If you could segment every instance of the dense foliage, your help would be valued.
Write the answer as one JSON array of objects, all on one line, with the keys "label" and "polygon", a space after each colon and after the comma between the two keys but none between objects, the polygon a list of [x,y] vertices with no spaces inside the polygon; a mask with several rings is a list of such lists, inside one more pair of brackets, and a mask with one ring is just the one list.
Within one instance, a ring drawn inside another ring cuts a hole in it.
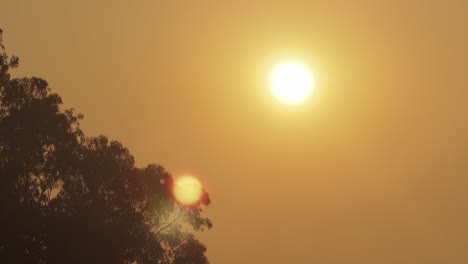
[{"label": "dense foliage", "polygon": [[208,263],[205,253],[206,249],[185,227],[191,227],[196,231],[212,227],[210,220],[202,217],[202,208],[211,202],[206,191],[198,205],[188,207],[179,204],[172,199],[170,190],[173,179],[160,165],[152,164],[142,168],[135,167],[134,158],[121,143],[108,140],[105,136],[86,137],[80,129],[79,122],[83,117],[71,110],[61,110],[62,101],[59,95],[52,93],[46,81],[40,78],[12,78],[8,70],[18,67],[19,61],[17,57],[8,57],[2,44],[2,32],[0,28],[0,262],[7,263]]}]

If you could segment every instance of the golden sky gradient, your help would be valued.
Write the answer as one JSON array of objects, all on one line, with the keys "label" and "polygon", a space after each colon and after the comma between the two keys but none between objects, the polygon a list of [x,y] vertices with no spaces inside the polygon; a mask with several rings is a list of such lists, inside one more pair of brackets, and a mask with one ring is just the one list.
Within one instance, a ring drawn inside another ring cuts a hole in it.
[{"label": "golden sky gradient", "polygon": [[[81,126],[88,135],[104,134],[125,144],[141,166],[151,162],[162,164],[176,176],[185,173],[196,175],[206,186],[213,200],[206,214],[214,221],[214,229],[198,235],[208,248],[208,256],[213,264],[281,264],[285,263],[304,264],[467,264],[468,257],[468,0],[325,1],[299,0],[270,1],[92,0],[69,1],[0,0],[0,27],[4,29],[6,52],[20,56],[21,64],[15,75],[39,76],[48,80],[53,90],[61,95],[67,107],[73,107],[86,116]],[[315,94],[300,105],[283,105],[273,98],[268,87],[268,75],[276,63],[292,58],[304,62],[313,70],[315,77]]]}]

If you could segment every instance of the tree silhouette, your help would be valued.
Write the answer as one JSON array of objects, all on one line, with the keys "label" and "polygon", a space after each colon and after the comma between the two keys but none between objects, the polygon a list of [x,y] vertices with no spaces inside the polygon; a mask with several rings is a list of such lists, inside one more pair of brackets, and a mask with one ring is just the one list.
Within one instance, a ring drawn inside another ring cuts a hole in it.
[{"label": "tree silhouette", "polygon": [[40,78],[11,78],[9,70],[17,67],[20,60],[16,57],[8,57],[2,44],[2,32],[0,28],[0,262],[5,263],[179,263],[190,264],[209,263],[205,255],[206,247],[196,239],[194,235],[185,231],[188,225],[196,231],[212,228],[211,220],[202,217],[203,207],[211,203],[208,194],[204,192],[202,199],[194,206],[184,206],[174,201],[170,191],[173,181],[171,175],[160,166],[153,163],[143,168],[135,167],[134,158],[121,143],[108,140],[105,136],[86,137],[80,129],[79,122],[83,117],[72,109],[62,111],[60,107],[62,103],[60,96],[51,92],[47,82]]}]

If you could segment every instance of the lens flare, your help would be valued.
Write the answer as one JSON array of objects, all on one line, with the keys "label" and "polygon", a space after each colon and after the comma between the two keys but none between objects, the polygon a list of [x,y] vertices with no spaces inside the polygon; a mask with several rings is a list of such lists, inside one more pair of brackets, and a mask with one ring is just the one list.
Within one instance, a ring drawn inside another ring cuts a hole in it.
[{"label": "lens flare", "polygon": [[184,176],[175,180],[173,188],[173,194],[176,200],[181,203],[185,205],[190,205],[194,204],[200,200],[203,192],[203,189],[201,184],[195,177],[191,176]]}]

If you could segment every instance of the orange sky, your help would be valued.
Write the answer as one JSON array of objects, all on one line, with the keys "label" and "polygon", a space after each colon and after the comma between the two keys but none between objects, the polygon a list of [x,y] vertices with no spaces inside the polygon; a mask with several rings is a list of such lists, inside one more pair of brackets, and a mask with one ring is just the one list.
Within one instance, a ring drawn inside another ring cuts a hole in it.
[{"label": "orange sky", "polygon": [[[207,213],[214,223],[214,229],[198,236],[208,245],[208,256],[213,264],[265,263],[324,264],[464,264],[468,263],[468,56],[468,0],[389,1],[249,1],[111,0],[52,1],[1,0],[0,27],[4,29],[7,52],[20,56],[21,64],[15,75],[39,76],[48,80],[54,91],[60,94],[68,107],[72,106],[85,115],[82,127],[88,135],[104,134],[125,144],[141,166],[151,162],[162,164],[176,176],[190,171],[206,184],[213,202]],[[276,63],[289,58],[301,60],[312,68],[316,77],[315,96],[299,106],[282,105],[272,97],[267,87],[269,71]]]}]

